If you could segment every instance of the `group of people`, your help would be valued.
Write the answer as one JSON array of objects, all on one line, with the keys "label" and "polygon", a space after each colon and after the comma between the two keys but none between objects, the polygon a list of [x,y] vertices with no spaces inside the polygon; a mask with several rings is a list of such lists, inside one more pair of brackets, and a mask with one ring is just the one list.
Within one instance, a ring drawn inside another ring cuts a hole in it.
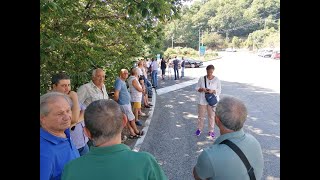
[{"label": "group of people", "polygon": [[[67,180],[98,179],[157,179],[161,180],[168,179],[153,155],[147,152],[134,152],[126,145],[121,143],[121,132],[125,126],[130,130],[130,138],[138,138],[144,135],[144,131],[139,131],[137,127],[141,123],[138,119],[141,108],[141,102],[149,103],[143,100],[146,93],[145,77],[147,71],[142,69],[138,67],[132,68],[130,75],[127,69],[121,69],[119,75],[114,84],[114,99],[110,99],[104,86],[105,74],[103,70],[98,68],[93,71],[91,81],[79,87],[77,92],[72,91],[70,79],[66,74],[60,73],[52,77],[52,91],[40,96],[40,180],[59,179]],[[250,174],[261,180],[263,169],[263,159],[260,144],[252,135],[245,133],[242,128],[247,117],[247,110],[245,104],[235,97],[228,96],[218,99],[221,92],[221,84],[219,79],[213,75],[214,65],[208,65],[206,69],[207,75],[199,78],[196,88],[198,95],[198,123],[195,135],[199,136],[203,130],[205,115],[207,111],[209,126],[208,136],[215,137],[214,128],[215,123],[220,131],[220,135],[209,148],[205,148],[201,153],[192,171],[194,179],[249,179]],[[242,161],[233,150],[224,144],[225,140],[229,140],[241,149],[251,166],[250,170],[246,168]],[[212,93],[217,96],[218,102],[214,107],[207,104],[204,93]],[[130,86],[127,90],[126,80]],[[206,77],[206,86],[204,79]]]},{"label": "group of people", "polygon": [[[146,62],[145,66],[150,74],[152,87],[157,88],[158,84],[158,76],[157,78],[158,70],[158,69],[160,65],[161,72],[161,76],[162,80],[165,80],[165,76],[167,76],[168,81],[169,79],[173,79],[172,70],[174,74],[174,80],[176,80],[184,77],[185,61],[184,57],[183,56],[181,60],[179,60],[176,55],[172,60],[171,58],[165,59],[166,58],[162,57],[160,63],[154,58],[152,58],[148,61]],[[179,70],[181,66],[181,76],[179,76]],[[140,60],[143,61],[143,60],[144,59]]]},{"label": "group of people", "polygon": [[[182,57],[181,62],[180,62],[179,58],[178,60],[176,55],[173,59],[170,58],[166,60],[163,58],[161,59],[160,66],[162,74],[162,80],[165,80],[166,72],[169,74],[167,74],[168,80],[171,79],[172,79],[172,68],[174,72],[174,80],[176,80],[184,77],[185,61],[184,57]],[[179,76],[179,63],[181,67],[181,76]]]}]

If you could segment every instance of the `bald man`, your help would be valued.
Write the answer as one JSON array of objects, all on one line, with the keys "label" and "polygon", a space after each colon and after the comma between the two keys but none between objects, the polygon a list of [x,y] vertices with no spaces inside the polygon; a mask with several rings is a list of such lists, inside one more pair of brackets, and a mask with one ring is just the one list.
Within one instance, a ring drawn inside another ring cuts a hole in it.
[{"label": "bald man", "polygon": [[128,70],[126,69],[121,69],[120,72],[119,76],[116,80],[114,86],[114,91],[115,89],[114,95],[114,99],[120,106],[121,110],[129,121],[129,123],[127,123],[127,127],[129,128],[130,134],[129,138],[132,139],[138,138],[144,134],[144,132],[142,131],[140,132],[137,128],[135,122],[135,116],[132,111],[131,102],[131,98],[130,94],[127,89],[127,87],[125,81],[128,77]]}]

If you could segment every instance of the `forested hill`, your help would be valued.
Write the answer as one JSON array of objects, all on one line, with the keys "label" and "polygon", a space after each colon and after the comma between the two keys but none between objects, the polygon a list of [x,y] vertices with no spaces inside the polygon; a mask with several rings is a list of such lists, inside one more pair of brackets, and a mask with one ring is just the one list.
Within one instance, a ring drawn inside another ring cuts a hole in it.
[{"label": "forested hill", "polygon": [[[271,46],[279,47],[279,38],[276,34],[280,32],[280,0],[195,0],[191,6],[184,6],[181,14],[181,18],[171,22],[165,26],[165,47],[170,47],[173,39],[176,46],[189,47],[196,49],[198,48],[199,36],[199,31],[204,34],[204,44],[209,47],[213,47],[226,46],[225,42],[220,40],[226,38],[232,41],[233,38],[242,40],[242,45],[251,48],[255,45],[258,49],[261,46],[268,46],[266,43],[273,41]],[[267,40],[269,42],[264,42],[264,41],[269,35],[272,40]]]}]

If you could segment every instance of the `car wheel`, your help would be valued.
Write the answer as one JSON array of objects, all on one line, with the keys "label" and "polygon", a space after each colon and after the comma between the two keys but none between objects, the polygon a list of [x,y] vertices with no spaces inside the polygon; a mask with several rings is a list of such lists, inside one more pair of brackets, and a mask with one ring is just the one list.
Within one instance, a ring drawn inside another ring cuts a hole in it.
[{"label": "car wheel", "polygon": [[194,68],[196,66],[193,64],[191,64],[191,68]]}]

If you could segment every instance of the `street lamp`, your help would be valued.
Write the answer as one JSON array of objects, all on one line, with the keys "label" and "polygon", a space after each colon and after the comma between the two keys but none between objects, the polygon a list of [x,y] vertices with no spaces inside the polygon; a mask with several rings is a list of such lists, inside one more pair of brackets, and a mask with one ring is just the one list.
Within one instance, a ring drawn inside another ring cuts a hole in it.
[{"label": "street lamp", "polygon": [[174,33],[172,36],[172,50],[173,48],[173,43]]}]

